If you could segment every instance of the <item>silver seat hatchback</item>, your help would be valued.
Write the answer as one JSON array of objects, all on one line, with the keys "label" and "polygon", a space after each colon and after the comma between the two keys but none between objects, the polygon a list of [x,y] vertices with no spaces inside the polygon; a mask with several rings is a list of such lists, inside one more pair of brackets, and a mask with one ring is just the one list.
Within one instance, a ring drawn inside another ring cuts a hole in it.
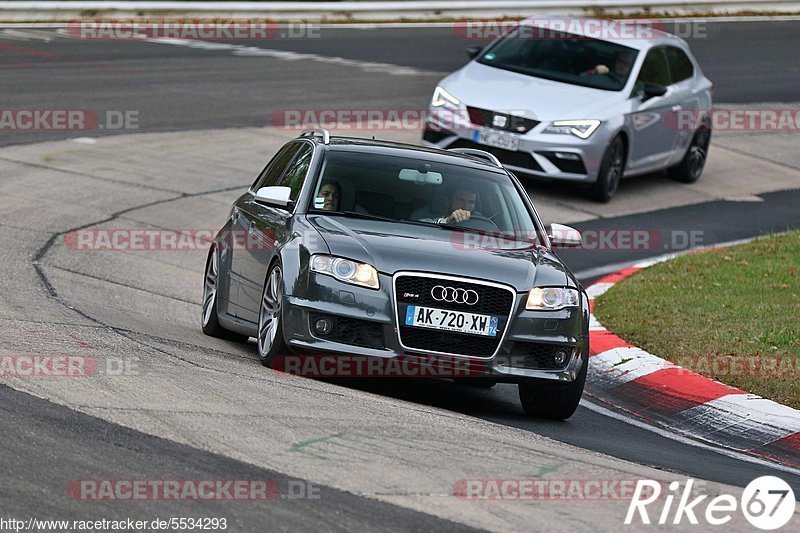
[{"label": "silver seat hatchback", "polygon": [[597,35],[585,30],[589,24],[570,25],[569,32],[550,28],[530,18],[485,47],[471,47],[472,61],[440,82],[434,92],[423,135],[423,144],[444,148],[479,148],[493,153],[506,167],[519,174],[588,185],[595,200],[606,202],[616,193],[621,178],[665,170],[677,181],[693,183],[702,175],[709,147],[711,132],[712,83],[705,77],[685,40],[654,28],[628,35]]}]

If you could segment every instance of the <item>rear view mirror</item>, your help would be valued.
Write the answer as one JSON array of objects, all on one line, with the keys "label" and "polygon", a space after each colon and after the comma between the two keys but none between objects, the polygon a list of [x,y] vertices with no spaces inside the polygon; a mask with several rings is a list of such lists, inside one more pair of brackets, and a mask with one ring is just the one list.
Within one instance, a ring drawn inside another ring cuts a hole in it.
[{"label": "rear view mirror", "polygon": [[555,223],[550,225],[548,235],[551,242],[551,245],[561,247],[579,247],[582,243],[582,237],[579,231],[571,227],[564,225]]},{"label": "rear view mirror", "polygon": [[415,169],[409,169],[405,168],[400,170],[399,175],[399,179],[403,181],[410,181],[419,184],[441,185],[443,180],[441,173],[433,172],[421,172]]},{"label": "rear view mirror", "polygon": [[262,187],[256,192],[255,199],[258,202],[282,207],[286,207],[290,202],[291,188],[282,186],[270,186],[266,187]]}]

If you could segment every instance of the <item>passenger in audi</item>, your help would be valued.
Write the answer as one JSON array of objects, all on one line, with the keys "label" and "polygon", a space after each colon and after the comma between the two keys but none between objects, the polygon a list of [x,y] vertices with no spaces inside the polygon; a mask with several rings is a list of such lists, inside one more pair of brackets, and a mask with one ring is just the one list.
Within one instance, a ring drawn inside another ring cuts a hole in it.
[{"label": "passenger in audi", "polygon": [[315,207],[330,211],[337,211],[339,208],[339,204],[341,193],[341,188],[338,182],[331,180],[326,180],[321,185],[315,201]]}]

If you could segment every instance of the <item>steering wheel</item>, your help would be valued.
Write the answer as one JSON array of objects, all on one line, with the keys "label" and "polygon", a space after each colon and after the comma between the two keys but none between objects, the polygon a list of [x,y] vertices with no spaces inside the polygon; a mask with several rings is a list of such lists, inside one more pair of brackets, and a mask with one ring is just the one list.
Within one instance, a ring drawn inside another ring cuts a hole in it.
[{"label": "steering wheel", "polygon": [[468,220],[460,222],[455,222],[452,224],[459,226],[472,229],[486,231],[499,230],[498,226],[489,218],[479,213],[473,212]]},{"label": "steering wheel", "polygon": [[609,71],[606,75],[609,79],[613,81],[620,86],[623,85],[623,79],[619,75],[612,71]]}]

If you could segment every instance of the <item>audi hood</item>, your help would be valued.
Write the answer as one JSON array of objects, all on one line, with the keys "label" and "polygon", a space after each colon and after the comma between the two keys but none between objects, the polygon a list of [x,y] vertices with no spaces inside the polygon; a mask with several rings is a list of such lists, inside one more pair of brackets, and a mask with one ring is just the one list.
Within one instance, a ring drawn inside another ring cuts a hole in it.
[{"label": "audi hood", "polygon": [[442,227],[380,221],[313,214],[308,216],[309,223],[318,231],[333,255],[371,264],[381,273],[391,275],[399,271],[439,272],[512,285],[519,292],[524,292],[535,286],[576,286],[566,268],[556,256],[546,248],[529,242],[518,241],[466,231],[456,231]]}]

